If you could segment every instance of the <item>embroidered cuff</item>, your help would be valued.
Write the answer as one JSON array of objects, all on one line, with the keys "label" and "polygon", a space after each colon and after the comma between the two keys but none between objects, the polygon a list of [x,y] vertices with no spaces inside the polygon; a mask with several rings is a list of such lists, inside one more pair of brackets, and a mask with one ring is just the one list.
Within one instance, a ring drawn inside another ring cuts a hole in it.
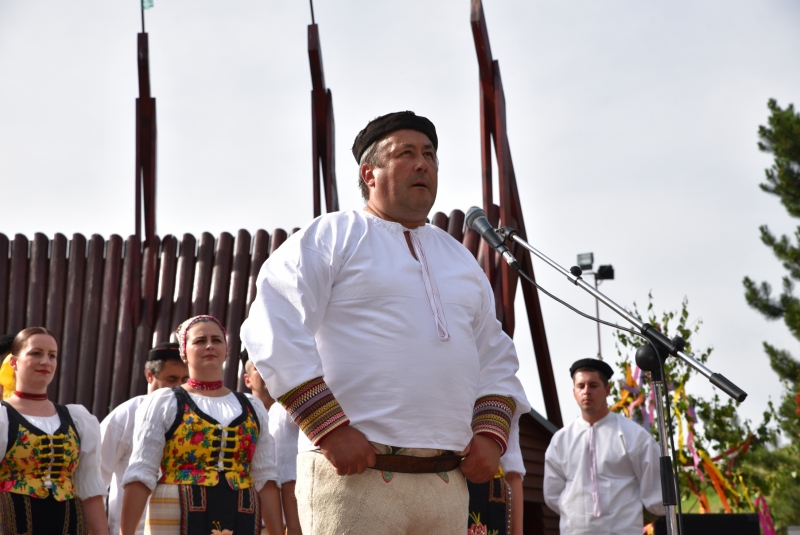
[{"label": "embroidered cuff", "polygon": [[506,452],[512,417],[515,411],[516,406],[512,398],[499,395],[487,395],[478,399],[475,404],[473,413],[472,426],[473,433],[486,435],[496,440],[501,446],[501,455]]},{"label": "embroidered cuff", "polygon": [[318,377],[300,385],[283,395],[278,400],[297,424],[302,432],[304,432],[314,445],[318,445],[322,438],[332,431],[340,426],[349,424],[349,420],[322,377]]}]

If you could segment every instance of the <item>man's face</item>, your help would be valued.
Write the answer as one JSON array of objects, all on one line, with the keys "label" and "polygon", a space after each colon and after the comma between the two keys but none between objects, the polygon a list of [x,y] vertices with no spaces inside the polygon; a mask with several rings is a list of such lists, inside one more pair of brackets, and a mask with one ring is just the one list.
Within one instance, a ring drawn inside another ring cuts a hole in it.
[{"label": "man's face", "polygon": [[259,399],[268,407],[274,402],[262,377],[251,361],[248,361],[245,366],[244,382],[252,391],[253,395]]},{"label": "man's face", "polygon": [[384,215],[400,223],[425,221],[435,201],[438,185],[438,168],[435,151],[431,142],[426,135],[415,130],[406,129],[393,132],[379,142],[378,154],[380,167],[364,164],[361,169],[362,177],[369,188],[370,196],[368,203],[379,215]]},{"label": "man's face", "polygon": [[148,379],[152,377],[150,389],[151,392],[161,388],[171,388],[185,383],[189,377],[188,369],[187,365],[180,361],[174,360],[165,361],[161,370],[156,377],[148,374]]},{"label": "man's face", "polygon": [[592,416],[602,414],[608,410],[606,398],[610,393],[610,385],[604,385],[603,381],[599,372],[595,371],[577,371],[573,377],[573,390],[574,396],[583,414],[587,416]]}]

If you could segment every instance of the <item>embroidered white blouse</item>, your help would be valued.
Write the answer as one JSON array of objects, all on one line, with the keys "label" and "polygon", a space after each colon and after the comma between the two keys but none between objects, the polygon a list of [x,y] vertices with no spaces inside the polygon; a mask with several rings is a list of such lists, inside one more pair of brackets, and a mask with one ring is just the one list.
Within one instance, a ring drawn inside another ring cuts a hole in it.
[{"label": "embroidered white blouse", "polygon": [[[123,486],[133,481],[139,481],[151,490],[155,489],[166,440],[165,435],[174,422],[177,414],[177,398],[170,388],[163,388],[147,396],[136,412],[133,441],[133,448],[129,464],[123,479]],[[250,394],[246,394],[255,411],[259,421],[260,431],[250,471],[256,491],[260,491],[267,481],[278,481],[274,442],[268,431],[269,427],[269,418],[268,413],[262,402]],[[232,392],[222,397],[212,397],[193,394],[189,394],[199,409],[225,427],[242,413],[242,408],[236,396]]]},{"label": "embroidered white blouse", "polygon": [[560,534],[565,535],[641,535],[643,524],[642,506],[657,515],[664,515],[660,479],[660,450],[652,436],[638,424],[616,413],[610,413],[592,426],[581,417],[568,424],[553,436],[545,455],[544,496],[546,504],[560,515]]},{"label": "embroidered white blouse", "polygon": [[[531,410],[516,374],[519,365],[512,341],[501,329],[490,284],[475,259],[464,246],[438,227],[426,225],[410,230],[357,209],[323,215],[287,240],[263,265],[257,281],[257,295],[241,331],[251,358],[275,397],[321,375],[352,424],[372,441],[393,446],[462,450],[473,437],[471,426],[474,403],[479,397],[492,394],[512,397],[520,414]],[[419,262],[410,251],[403,232],[408,232]]]},{"label": "embroidered white blouse", "polygon": [[[73,475],[72,480],[78,496],[85,499],[95,496],[107,496],[107,489],[102,480],[99,467],[100,463],[100,433],[99,424],[96,417],[90,413],[84,406],[76,404],[68,404],[67,408],[80,438],[80,462]],[[48,417],[32,416],[21,413],[24,418],[33,425],[48,434],[54,433],[61,425],[60,417],[56,414]],[[0,456],[4,457],[8,448],[8,412],[5,406],[0,405]]]}]

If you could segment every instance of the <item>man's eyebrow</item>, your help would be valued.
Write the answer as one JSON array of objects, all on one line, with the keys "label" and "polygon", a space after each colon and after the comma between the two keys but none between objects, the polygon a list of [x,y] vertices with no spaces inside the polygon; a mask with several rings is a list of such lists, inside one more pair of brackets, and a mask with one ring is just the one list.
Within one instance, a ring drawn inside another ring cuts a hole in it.
[{"label": "man's eyebrow", "polygon": [[[415,148],[416,146],[415,144],[408,142],[407,142],[400,144],[399,148]],[[424,145],[423,146],[424,149],[432,149],[434,148],[432,144],[433,143],[428,143]]]}]

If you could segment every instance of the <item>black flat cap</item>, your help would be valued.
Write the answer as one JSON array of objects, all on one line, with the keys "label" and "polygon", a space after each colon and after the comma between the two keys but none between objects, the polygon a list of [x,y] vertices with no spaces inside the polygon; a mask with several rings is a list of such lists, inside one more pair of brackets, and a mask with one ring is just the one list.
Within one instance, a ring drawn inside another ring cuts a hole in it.
[{"label": "black flat cap", "polygon": [[411,111],[403,111],[388,114],[376,118],[369,122],[367,126],[359,132],[354,141],[352,148],[352,152],[357,162],[360,162],[362,155],[371,144],[392,132],[404,129],[416,130],[428,136],[435,150],[438,150],[438,139],[434,124],[427,118],[420,116]]},{"label": "black flat cap", "polygon": [[577,370],[583,368],[590,368],[596,370],[605,376],[608,381],[613,374],[613,369],[605,362],[601,360],[593,358],[586,358],[576,361],[570,368],[570,374],[572,378]]},{"label": "black flat cap", "polygon": [[179,343],[164,343],[156,346],[150,350],[147,361],[168,360],[181,360],[180,356]]}]

